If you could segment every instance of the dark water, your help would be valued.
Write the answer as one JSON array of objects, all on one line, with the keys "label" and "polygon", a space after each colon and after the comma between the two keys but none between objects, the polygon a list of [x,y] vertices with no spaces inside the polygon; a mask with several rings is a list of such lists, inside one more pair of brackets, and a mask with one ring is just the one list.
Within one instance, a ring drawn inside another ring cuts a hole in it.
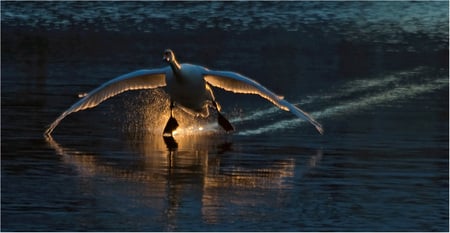
[{"label": "dark water", "polygon": [[[123,2],[5,2],[1,1],[2,51],[1,86],[1,230],[6,231],[449,231],[449,131],[448,2]],[[160,135],[168,114],[168,101],[163,91],[136,91],[123,94],[107,101],[96,108],[72,114],[61,122],[51,138],[43,138],[42,132],[59,114],[77,100],[77,94],[85,92],[118,75],[138,69],[164,66],[161,59],[164,48],[173,48],[180,61],[202,64],[213,69],[237,71],[253,78],[313,115],[325,127],[325,135],[319,135],[312,126],[278,109],[259,97],[231,94],[217,89],[216,94],[225,112],[237,129],[232,135],[222,134],[214,119],[196,120],[177,112],[182,128],[175,137],[178,148],[164,141]]]}]

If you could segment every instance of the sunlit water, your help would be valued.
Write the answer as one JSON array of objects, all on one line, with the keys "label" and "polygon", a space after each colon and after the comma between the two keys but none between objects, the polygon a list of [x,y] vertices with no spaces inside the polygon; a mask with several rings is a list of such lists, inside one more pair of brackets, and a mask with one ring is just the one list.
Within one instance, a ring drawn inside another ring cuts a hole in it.
[{"label": "sunlit water", "polygon": [[[6,231],[361,231],[449,231],[448,157],[448,105],[448,2],[442,2],[211,2],[190,3],[136,2],[115,3],[91,2],[1,2],[2,32],[2,115],[1,230]],[[198,120],[178,109],[174,113],[181,124],[174,141],[163,140],[161,133],[169,113],[167,95],[161,90],[136,91],[123,94],[107,101],[96,108],[72,114],[61,122],[51,137],[43,137],[44,129],[62,112],[77,100],[78,96],[121,74],[143,68],[162,67],[162,50],[172,47],[181,61],[201,64],[213,69],[234,70],[253,78],[308,112],[324,126],[325,134],[320,136],[311,125],[255,96],[236,95],[216,89],[216,94],[225,114],[236,128],[233,134],[223,133],[214,117]]]}]

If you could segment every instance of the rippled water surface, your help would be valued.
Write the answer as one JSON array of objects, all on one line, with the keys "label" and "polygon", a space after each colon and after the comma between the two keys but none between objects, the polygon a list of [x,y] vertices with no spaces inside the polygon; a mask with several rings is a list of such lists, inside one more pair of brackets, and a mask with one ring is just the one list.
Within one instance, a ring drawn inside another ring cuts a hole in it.
[{"label": "rippled water surface", "polygon": [[[2,52],[1,85],[2,110],[1,203],[1,230],[6,231],[427,231],[449,231],[449,136],[448,2],[113,2],[1,2]],[[169,115],[169,102],[163,90],[145,90],[124,93],[106,101],[96,108],[74,113],[63,120],[50,137],[44,137],[43,132],[54,119],[78,99],[78,94],[88,92],[109,79],[137,69],[163,67],[161,57],[165,48],[172,48],[181,62],[200,64],[212,69],[233,70],[253,78],[308,112],[325,127],[325,135],[318,134],[312,126],[256,96],[238,95],[214,89],[225,114],[236,128],[233,134],[224,134],[213,118],[195,119],[179,110],[174,111],[181,125],[173,141],[165,140],[160,135]]]}]

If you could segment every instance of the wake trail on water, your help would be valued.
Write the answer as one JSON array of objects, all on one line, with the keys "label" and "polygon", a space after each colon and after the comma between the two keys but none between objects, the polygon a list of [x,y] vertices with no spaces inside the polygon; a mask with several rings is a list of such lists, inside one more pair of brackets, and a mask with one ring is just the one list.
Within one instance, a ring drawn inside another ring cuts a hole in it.
[{"label": "wake trail on water", "polygon": [[[295,105],[309,104],[314,105],[325,106],[320,110],[312,112],[311,115],[317,120],[323,120],[328,118],[357,113],[375,107],[379,104],[392,102],[403,99],[413,98],[419,95],[432,92],[448,86],[448,77],[442,74],[437,77],[428,77],[423,81],[424,76],[429,75],[424,67],[419,67],[409,71],[402,71],[371,79],[363,79],[351,81],[332,88],[336,92],[329,92],[325,95],[316,95],[307,97],[304,102],[296,103]],[[309,123],[297,118],[282,120],[274,123],[262,125],[257,128],[237,132],[236,134],[244,136],[255,135],[291,128],[310,125]],[[253,121],[284,113],[277,108],[273,107],[254,112],[247,116],[240,118],[233,118],[230,122],[249,121]],[[346,97],[350,97],[345,100],[339,101],[334,100]],[[333,106],[326,106],[328,102],[332,102]]]},{"label": "wake trail on water", "polygon": [[[313,103],[319,101],[332,100],[334,99],[352,95],[358,92],[368,91],[368,90],[380,88],[390,84],[395,84],[402,78],[400,77],[406,75],[411,72],[400,72],[396,75],[391,74],[381,78],[373,80],[374,79],[361,79],[353,81],[350,81],[338,87],[334,87],[331,89],[337,90],[333,93],[326,92],[326,94],[320,94],[308,96],[303,100],[293,105],[301,105]],[[257,120],[263,118],[268,117],[269,114],[275,114],[279,113],[280,108],[274,107],[269,107],[271,108],[256,111],[249,115],[244,117],[236,118],[231,119],[230,122],[239,122],[253,120]]]}]

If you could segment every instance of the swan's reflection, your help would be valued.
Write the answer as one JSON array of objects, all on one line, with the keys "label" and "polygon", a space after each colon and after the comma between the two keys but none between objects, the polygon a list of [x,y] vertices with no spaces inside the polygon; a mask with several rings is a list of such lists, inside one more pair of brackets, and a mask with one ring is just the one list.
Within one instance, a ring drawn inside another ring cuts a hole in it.
[{"label": "swan's reflection", "polygon": [[[305,168],[298,168],[300,163],[308,169],[318,165],[322,156],[321,151],[317,151],[314,155],[305,157],[306,161],[300,161],[296,158],[281,156],[277,157],[261,155],[254,158],[234,147],[229,136],[211,135],[181,135],[173,141],[168,142],[161,137],[146,133],[139,135],[127,135],[125,154],[106,156],[102,153],[113,153],[110,148],[106,150],[97,148],[98,153],[82,151],[65,147],[58,143],[51,137],[46,138],[48,144],[61,158],[63,162],[76,168],[81,177],[95,177],[99,176],[109,180],[125,181],[123,189],[131,195],[140,206],[147,206],[153,208],[159,207],[161,213],[165,213],[168,230],[175,230],[169,226],[176,224],[176,219],[187,198],[197,201],[203,221],[210,223],[220,221],[221,212],[227,203],[237,206],[256,205],[266,200],[263,196],[259,197],[254,195],[275,190],[282,192],[290,189],[295,178]],[[306,150],[302,153],[312,153]]]}]

